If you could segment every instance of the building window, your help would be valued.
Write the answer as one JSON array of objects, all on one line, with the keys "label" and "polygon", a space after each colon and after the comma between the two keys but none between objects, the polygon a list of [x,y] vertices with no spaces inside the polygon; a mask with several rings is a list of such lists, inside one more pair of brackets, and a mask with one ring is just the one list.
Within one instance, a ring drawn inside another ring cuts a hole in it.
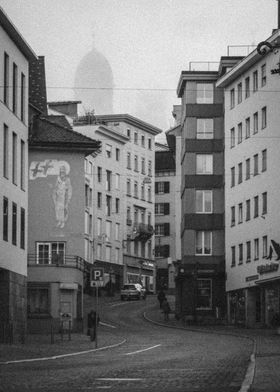
[{"label": "building window", "polygon": [[265,193],[262,193],[262,215],[266,215],[267,213],[267,192],[263,192]]},{"label": "building window", "polygon": [[235,90],[234,88],[230,90],[230,109],[233,109],[235,105]]},{"label": "building window", "polygon": [[100,167],[97,168],[98,182],[101,183],[102,181],[102,168]]},{"label": "building window", "polygon": [[116,148],[116,161],[119,161],[120,159],[120,149],[118,148]]},{"label": "building window", "polygon": [[134,157],[134,171],[138,172],[138,157],[136,154]]},{"label": "building window", "polygon": [[247,241],[246,244],[246,262],[250,262],[251,260],[251,241]]},{"label": "building window", "polygon": [[197,154],[196,157],[196,174],[205,174],[209,175],[213,174],[213,155],[209,154]]},{"label": "building window", "polygon": [[134,197],[137,198],[138,198],[138,183],[136,180],[134,183]]},{"label": "building window", "polygon": [[254,198],[254,218],[258,217],[259,215],[259,198],[260,197],[256,196]]},{"label": "building window", "polygon": [[12,203],[12,243],[13,245],[17,245],[17,205],[16,203]]},{"label": "building window", "polygon": [[212,191],[210,190],[196,190],[196,213],[212,213]]},{"label": "building window", "polygon": [[101,244],[97,244],[97,259],[101,260],[102,258],[102,245]]},{"label": "building window", "polygon": [[[148,202],[151,202],[152,200],[152,196],[151,187],[149,186],[147,191],[148,195]],[[169,183],[168,184],[169,186]]]},{"label": "building window", "polygon": [[231,187],[234,187],[235,185],[235,167],[232,167],[231,170]]},{"label": "building window", "polygon": [[266,171],[267,169],[267,151],[266,149],[262,151],[262,172]]},{"label": "building window", "polygon": [[156,224],[155,227],[155,235],[158,236],[169,236],[170,234],[170,224],[168,223],[162,223],[160,224]]},{"label": "building window", "polygon": [[245,98],[248,98],[250,95],[250,79],[248,76],[245,80]]},{"label": "building window", "polygon": [[120,189],[120,174],[117,174],[116,172],[115,177],[115,185],[116,189]]},{"label": "building window", "polygon": [[267,124],[267,108],[265,107],[263,107],[261,111],[262,115],[262,120],[261,118],[262,125],[262,129],[266,128]]},{"label": "building window", "polygon": [[255,239],[254,240],[254,260],[258,260],[259,258],[259,239],[257,238]]},{"label": "building window", "polygon": [[250,137],[250,118],[246,118],[245,123],[245,137],[248,138]]},{"label": "building window", "polygon": [[21,249],[25,249],[25,209],[23,208],[21,208],[20,213],[20,247]]},{"label": "building window", "polygon": [[156,182],[155,185],[155,193],[158,194],[169,193],[169,182]]},{"label": "building window", "polygon": [[256,92],[258,89],[258,72],[257,70],[253,72],[253,92]]},{"label": "building window", "polygon": [[8,179],[9,173],[9,132],[8,127],[5,123],[4,125],[3,132],[3,176]]},{"label": "building window", "polygon": [[263,64],[261,67],[261,85],[262,87],[266,85],[266,64]]},{"label": "building window", "polygon": [[131,183],[130,179],[127,179],[127,195],[130,196],[131,196]]},{"label": "building window", "polygon": [[105,231],[106,237],[106,241],[110,241],[112,234],[112,223],[111,221],[107,221],[106,219],[105,226]]},{"label": "building window", "polygon": [[102,230],[102,220],[101,218],[97,218],[97,235],[100,236],[101,236]]},{"label": "building window", "polygon": [[197,103],[204,103],[209,104],[213,103],[213,95],[214,97],[213,90],[213,84],[209,83],[197,83]]},{"label": "building window", "polygon": [[239,244],[239,264],[243,264],[243,244]]},{"label": "building window", "polygon": [[195,254],[198,255],[211,255],[212,253],[212,232],[208,231],[197,231],[196,234],[196,249]]},{"label": "building window", "polygon": [[268,255],[268,241],[267,236],[263,236],[262,240],[263,246],[263,258],[266,258]]},{"label": "building window", "polygon": [[258,163],[258,154],[255,154],[254,157],[254,176],[258,175],[259,174]]},{"label": "building window", "polygon": [[235,246],[232,246],[231,249],[231,265],[233,268],[236,264],[236,250]]},{"label": "building window", "polygon": [[144,147],[145,147],[145,137],[143,134],[141,137],[141,146]]},{"label": "building window", "polygon": [[151,138],[148,138],[148,149],[151,150],[152,148],[152,142]]},{"label": "building window", "polygon": [[141,184],[141,199],[144,200],[145,200],[145,188],[144,184]]},{"label": "building window", "polygon": [[238,101],[238,104],[242,102],[242,82],[241,82],[239,83],[238,84],[238,88],[237,86],[238,90],[238,99],[237,97]]},{"label": "building window", "polygon": [[156,246],[155,247],[155,258],[166,258],[170,256],[170,249],[169,245],[158,245]]},{"label": "building window", "polygon": [[235,145],[235,128],[233,127],[230,131],[230,142],[231,140],[230,144],[231,142],[230,146],[232,149]]},{"label": "building window", "polygon": [[137,146],[138,142],[138,134],[136,131],[134,134],[134,144],[136,144]]},{"label": "building window", "polygon": [[105,249],[105,260],[109,262],[111,261],[111,248],[110,246],[106,246]]},{"label": "building window", "polygon": [[197,119],[197,139],[213,139],[214,131],[214,124],[213,119]]},{"label": "building window", "polygon": [[49,307],[50,309],[49,300],[49,289],[46,287],[34,287],[30,286],[32,287],[28,287],[27,292],[27,307],[28,317],[36,316],[36,317],[50,314]]},{"label": "building window", "polygon": [[4,53],[4,92],[3,90],[4,94],[3,99],[4,99],[4,103],[8,106],[9,100],[9,55],[6,53]]},{"label": "building window", "polygon": [[210,279],[197,279],[197,301],[196,306],[197,304],[197,309],[211,309],[212,307],[212,280]]},{"label": "building window", "polygon": [[151,176],[152,176],[152,162],[150,159],[148,162],[148,175]]},{"label": "building window", "polygon": [[127,168],[130,169],[131,169],[131,154],[129,151],[127,154]]},{"label": "building window", "polygon": [[120,199],[118,198],[116,198],[115,203],[115,211],[117,214],[120,213]]},{"label": "building window", "polygon": [[243,179],[243,167],[242,163],[239,163],[238,166],[238,184],[242,183]]},{"label": "building window", "polygon": [[22,72],[21,75],[21,104],[20,108],[21,114],[21,121],[25,122],[25,110],[26,92],[26,79],[24,74]]},{"label": "building window", "polygon": [[105,152],[106,158],[111,158],[112,154],[112,146],[107,144],[105,146]]},{"label": "building window", "polygon": [[241,143],[243,138],[242,131],[242,123],[239,123],[238,126],[238,144],[239,144]]},{"label": "building window", "polygon": [[17,134],[13,132],[12,137],[12,180],[13,184],[17,185]]},{"label": "building window", "polygon": [[141,173],[144,174],[145,174],[145,158],[142,158],[141,161]]},{"label": "building window", "polygon": [[[151,212],[148,212],[148,225],[151,225],[151,221],[152,219],[151,218],[152,216]],[[168,215],[168,214],[167,213],[167,215]]]},{"label": "building window", "polygon": [[169,203],[156,203],[155,206],[155,215],[169,215]]},{"label": "building window", "polygon": [[89,206],[89,187],[86,183],[85,185],[85,207],[88,208]]},{"label": "building window", "polygon": [[239,203],[238,208],[238,222],[240,225],[243,221],[243,204],[241,203]]},{"label": "building window", "polygon": [[115,240],[119,241],[120,239],[120,224],[118,223],[116,223],[115,228]]},{"label": "building window", "polygon": [[18,91],[18,68],[16,64],[14,62],[13,65],[13,77],[12,94],[12,107],[13,113],[17,114],[17,109]]},{"label": "building window", "polygon": [[245,164],[246,166],[246,180],[250,179],[250,158],[249,158],[247,159],[246,160]]},{"label": "building window", "polygon": [[8,199],[5,197],[3,197],[3,239],[4,241],[8,241],[8,223],[9,219],[8,218]]},{"label": "building window", "polygon": [[255,135],[258,131],[258,112],[255,112],[253,116],[253,132]]},{"label": "building window", "polygon": [[20,159],[20,185],[22,190],[25,190],[25,143],[22,139],[21,141],[21,147],[20,154],[21,152]]},{"label": "building window", "polygon": [[231,209],[231,227],[234,226],[235,226],[235,206],[232,206]]},{"label": "building window", "polygon": [[111,216],[111,203],[112,199],[111,196],[107,195],[106,196],[106,214],[107,216]]},{"label": "building window", "polygon": [[106,171],[106,191],[111,191],[111,184],[112,172],[107,170]]},{"label": "building window", "polygon": [[98,192],[97,195],[97,206],[98,208],[102,208],[102,193]]},{"label": "building window", "polygon": [[246,199],[246,221],[249,221],[251,218],[250,214],[251,210],[251,202],[249,198],[247,201]]},{"label": "building window", "polygon": [[131,133],[130,129],[127,129],[127,137],[130,138],[131,137]]}]

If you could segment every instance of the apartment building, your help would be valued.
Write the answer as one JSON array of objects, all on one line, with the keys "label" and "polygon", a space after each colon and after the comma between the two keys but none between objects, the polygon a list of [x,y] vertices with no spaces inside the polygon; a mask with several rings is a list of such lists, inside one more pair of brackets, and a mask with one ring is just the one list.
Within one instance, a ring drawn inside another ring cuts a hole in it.
[{"label": "apartment building", "polygon": [[155,291],[154,238],[154,167],[155,137],[161,130],[145,122],[127,114],[115,115],[97,115],[90,119],[88,116],[81,117],[74,121],[74,129],[88,136],[95,136],[102,144],[102,153],[96,157],[93,166],[88,162],[92,174],[92,207],[92,241],[94,245],[91,259],[95,264],[104,268],[105,276],[105,284],[118,291],[123,283],[130,282],[135,283],[141,281],[148,291]]},{"label": "apartment building", "polygon": [[155,162],[155,256],[157,271],[157,290],[164,289],[168,289],[169,292],[175,291],[175,267],[173,263],[176,259],[176,216],[175,212],[176,206],[176,170],[175,159],[171,151],[168,146],[156,143]]},{"label": "apartment building", "polygon": [[277,47],[280,42],[280,33],[277,29],[267,40],[267,44],[252,52],[217,81],[217,87],[225,89],[225,213],[226,285],[228,308],[228,318],[230,322],[251,326],[270,325],[273,315],[280,312],[280,281],[279,258],[280,229],[278,215],[279,165],[278,143],[279,137],[279,92],[280,88],[279,69],[279,55]]},{"label": "apartment building", "polygon": [[28,113],[28,103],[29,85],[28,81],[30,61],[36,60],[37,57],[0,6],[0,87],[0,125],[1,129],[0,136],[0,201],[1,215],[0,224],[2,232],[0,238],[0,285],[1,289],[0,302],[0,340],[8,336],[17,338],[19,336],[23,338],[26,327],[26,303],[27,265],[27,238],[28,216],[28,126],[29,122]]},{"label": "apartment building", "polygon": [[182,257],[181,262],[178,266],[178,273],[176,281],[176,312],[179,316],[195,321],[212,321],[223,318],[225,313],[225,300],[224,235],[224,192],[223,117],[223,90],[215,87],[219,71],[196,71],[190,70],[181,72],[177,90],[178,97],[182,99],[180,124],[181,130],[181,225]]}]

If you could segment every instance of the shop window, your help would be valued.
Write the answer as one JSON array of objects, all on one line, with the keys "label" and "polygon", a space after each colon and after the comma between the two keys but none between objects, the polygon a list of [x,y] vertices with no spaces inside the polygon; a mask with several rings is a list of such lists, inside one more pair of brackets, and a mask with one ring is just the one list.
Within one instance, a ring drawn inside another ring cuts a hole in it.
[{"label": "shop window", "polygon": [[212,283],[211,279],[197,279],[197,309],[211,309],[212,307]]},{"label": "shop window", "polygon": [[34,287],[30,286],[32,287],[28,287],[27,294],[28,292],[27,298],[28,306],[27,304],[28,317],[32,317],[49,316],[49,288],[47,287]]}]

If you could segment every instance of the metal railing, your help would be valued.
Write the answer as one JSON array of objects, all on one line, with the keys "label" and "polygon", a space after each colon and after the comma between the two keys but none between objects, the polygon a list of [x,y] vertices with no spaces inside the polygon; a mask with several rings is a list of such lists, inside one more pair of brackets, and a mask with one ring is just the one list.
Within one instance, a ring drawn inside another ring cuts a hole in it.
[{"label": "metal railing", "polygon": [[89,263],[81,257],[76,255],[66,255],[52,254],[44,255],[37,253],[33,254],[28,254],[28,266],[47,266],[66,267],[70,267],[78,269],[82,271],[88,270]]},{"label": "metal railing", "polygon": [[219,62],[200,61],[191,61],[193,62],[189,62],[189,71],[218,71],[219,66]]}]

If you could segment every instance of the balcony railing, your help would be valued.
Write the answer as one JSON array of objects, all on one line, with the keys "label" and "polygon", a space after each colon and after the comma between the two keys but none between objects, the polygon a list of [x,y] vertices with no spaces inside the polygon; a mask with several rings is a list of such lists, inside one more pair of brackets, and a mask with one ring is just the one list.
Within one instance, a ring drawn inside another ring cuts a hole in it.
[{"label": "balcony railing", "polygon": [[81,257],[76,255],[54,254],[43,254],[37,253],[39,254],[28,254],[28,266],[50,266],[74,268],[78,269],[82,271],[87,271],[89,267],[89,263]]}]

